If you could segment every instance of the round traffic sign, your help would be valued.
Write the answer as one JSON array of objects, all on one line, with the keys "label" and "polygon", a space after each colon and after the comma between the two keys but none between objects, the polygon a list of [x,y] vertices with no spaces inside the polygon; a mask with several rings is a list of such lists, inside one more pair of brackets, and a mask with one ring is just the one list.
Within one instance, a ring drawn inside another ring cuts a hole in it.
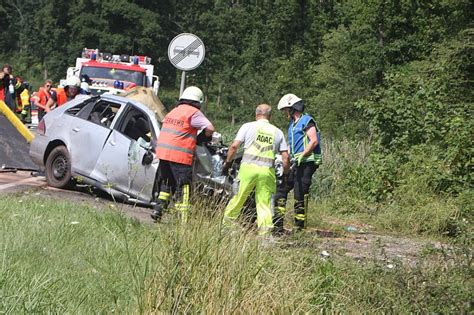
[{"label": "round traffic sign", "polygon": [[198,67],[202,62],[205,56],[205,49],[204,44],[200,38],[193,34],[189,33],[183,33],[176,36],[170,43],[168,49],[168,56],[171,63],[177,68],[184,71],[192,70]]}]

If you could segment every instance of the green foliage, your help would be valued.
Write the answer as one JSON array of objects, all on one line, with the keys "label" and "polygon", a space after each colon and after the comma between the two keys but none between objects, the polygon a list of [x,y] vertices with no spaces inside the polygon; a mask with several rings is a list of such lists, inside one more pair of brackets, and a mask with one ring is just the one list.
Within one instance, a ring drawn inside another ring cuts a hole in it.
[{"label": "green foliage", "polygon": [[381,154],[370,150],[370,142],[339,141],[323,141],[323,163],[315,174],[312,193],[316,198],[314,208],[322,211],[328,215],[334,215],[357,218],[381,230],[399,233],[454,237],[461,238],[472,232],[473,213],[471,204],[473,196],[472,190],[468,189],[464,190],[457,196],[435,190],[436,185],[443,182],[450,173],[443,160],[437,157],[438,147],[433,145],[419,145],[410,150],[405,157],[406,162],[400,163],[396,154]]},{"label": "green foliage", "polygon": [[[0,56],[14,65],[16,73],[30,81],[40,82],[47,77],[57,80],[64,77],[67,67],[72,66],[82,47],[97,48],[115,53],[144,54],[151,56],[163,86],[177,90],[180,74],[167,60],[166,53],[168,44],[175,35],[182,32],[193,32],[200,36],[206,44],[206,58],[200,67],[188,74],[188,83],[203,87],[211,108],[216,111],[215,116],[224,124],[239,124],[247,120],[256,104],[263,102],[275,104],[282,95],[291,91],[304,98],[309,112],[316,116],[326,136],[355,138],[368,135],[367,122],[363,116],[363,109],[354,105],[360,100],[373,96],[372,90],[383,83],[384,73],[391,80],[394,66],[401,67],[415,60],[423,60],[432,53],[436,45],[450,39],[467,27],[472,19],[470,1],[437,0],[426,3],[406,0],[393,2],[379,0],[363,1],[355,0],[342,2],[326,1],[213,1],[209,0],[189,1],[160,1],[156,2],[112,0],[36,1],[5,2],[0,11],[5,18],[0,21],[2,46]],[[464,59],[458,64],[468,67],[468,60]],[[282,118],[277,122],[281,126],[286,124]]]},{"label": "green foliage", "polygon": [[470,72],[465,65],[471,63],[474,45],[469,40],[472,31],[469,30],[436,48],[429,60],[422,62],[413,62],[397,70],[388,73],[386,77],[386,87],[377,89],[374,94],[367,99],[358,103],[359,108],[363,109],[370,124],[374,141],[374,160],[381,164],[394,159],[397,163],[391,169],[391,173],[384,187],[390,191],[409,174],[430,178],[430,187],[437,191],[458,192],[472,184],[472,139],[473,121],[471,115],[473,91],[468,85]]},{"label": "green foliage", "polygon": [[[0,61],[13,64],[14,73],[38,86],[46,77],[59,81],[84,47],[119,53],[151,55],[163,87],[160,97],[169,108],[177,102],[180,73],[166,59],[168,43],[178,33],[189,32],[199,35],[206,45],[206,58],[199,68],[187,74],[187,83],[202,87],[206,96],[204,110],[229,144],[240,124],[253,119],[255,106],[263,102],[275,105],[283,94],[291,92],[303,97],[308,112],[315,116],[323,135],[324,163],[316,173],[311,195],[317,196],[310,222],[318,221],[323,209],[329,214],[361,218],[381,230],[453,238],[453,251],[442,251],[437,260],[429,255],[412,269],[401,265],[389,270],[377,260],[361,265],[349,262],[324,262],[311,250],[281,248],[264,250],[252,236],[238,233],[231,238],[221,233],[218,216],[194,217],[186,230],[173,222],[156,228],[142,225],[111,213],[99,214],[86,207],[37,199],[1,198],[0,203],[0,244],[3,259],[0,268],[0,313],[150,313],[154,312],[219,313],[470,313],[474,290],[472,281],[473,199],[472,181],[473,131],[473,17],[472,0],[395,1],[374,0],[329,1],[281,1],[198,0],[194,1],[94,0],[55,1],[51,0],[4,1],[0,7]],[[274,114],[274,123],[286,130],[286,116]],[[217,209],[203,205],[209,213]]]},{"label": "green foliage", "polygon": [[[323,129],[327,129],[327,135],[340,138],[343,134],[352,138],[356,135],[364,134],[364,125],[360,120],[361,113],[354,105],[357,100],[365,96],[374,84],[378,52],[376,40],[370,37],[365,31],[357,32],[352,31],[342,26],[326,35],[324,39],[324,50],[320,64],[314,67],[311,78],[314,85],[314,91],[320,91],[315,95],[310,93],[309,98],[320,118],[320,124]],[[374,82],[367,85],[370,81]]]},{"label": "green foliage", "polygon": [[447,222],[443,229],[444,233],[449,236],[455,236],[457,237],[455,241],[457,244],[470,246],[473,242],[474,238],[474,225],[471,223],[474,222],[474,191],[468,190],[461,193],[456,197],[455,202],[458,209],[457,215],[450,218],[450,221]]},{"label": "green foliage", "polygon": [[372,182],[369,178],[371,178],[370,169],[367,165],[370,151],[368,142],[356,142],[345,139],[339,140],[334,140],[322,139],[323,157],[323,163],[318,169],[315,176],[315,181],[312,188],[318,199],[330,198],[333,195],[343,194],[361,198],[369,197],[363,193],[367,190],[361,188],[359,184],[366,185]]}]

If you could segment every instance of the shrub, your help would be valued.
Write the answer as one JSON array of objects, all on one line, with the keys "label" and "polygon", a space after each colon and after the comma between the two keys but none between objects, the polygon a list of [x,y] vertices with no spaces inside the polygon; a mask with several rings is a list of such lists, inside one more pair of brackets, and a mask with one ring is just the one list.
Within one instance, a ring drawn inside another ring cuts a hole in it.
[{"label": "shrub", "polygon": [[[383,187],[378,188],[379,192],[392,191],[398,184],[403,183],[405,174],[404,168],[414,171],[421,176],[430,177],[430,185],[434,190],[457,194],[470,186],[472,169],[471,160],[473,151],[472,134],[474,123],[469,117],[469,112],[472,105],[472,90],[466,85],[469,80],[469,71],[465,66],[473,56],[474,46],[468,39],[471,30],[467,30],[454,39],[438,46],[428,60],[410,63],[398,69],[394,69],[385,76],[385,86],[379,88],[368,98],[358,103],[359,108],[364,110],[371,127],[373,140],[373,159],[379,167],[385,163],[389,166],[388,175],[381,183]],[[414,163],[419,163],[419,169],[415,170]]]}]

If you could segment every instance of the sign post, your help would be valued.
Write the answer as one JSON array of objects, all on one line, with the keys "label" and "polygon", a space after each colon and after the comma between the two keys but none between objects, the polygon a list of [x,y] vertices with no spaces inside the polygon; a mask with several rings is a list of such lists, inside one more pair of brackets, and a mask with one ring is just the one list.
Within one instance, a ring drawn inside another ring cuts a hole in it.
[{"label": "sign post", "polygon": [[183,92],[185,85],[186,72],[197,68],[202,62],[205,56],[205,46],[201,39],[195,35],[190,33],[182,33],[173,38],[168,47],[168,56],[170,61],[177,69],[182,70],[182,74],[180,88],[180,97]]},{"label": "sign post", "polygon": [[181,96],[183,92],[185,87],[186,73],[185,71],[182,71],[181,79],[180,88],[180,93],[179,95]]}]

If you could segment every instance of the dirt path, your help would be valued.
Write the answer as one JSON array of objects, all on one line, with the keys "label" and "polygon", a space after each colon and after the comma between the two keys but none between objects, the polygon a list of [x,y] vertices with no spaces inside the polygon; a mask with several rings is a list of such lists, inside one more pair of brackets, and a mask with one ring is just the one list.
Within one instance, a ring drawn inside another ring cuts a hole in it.
[{"label": "dirt path", "polygon": [[29,172],[21,171],[16,172],[8,172],[0,173],[0,197],[6,194],[29,195],[47,198],[51,198],[60,201],[68,200],[74,202],[85,203],[97,209],[113,209],[121,212],[142,222],[147,222],[152,223],[150,216],[150,209],[135,206],[130,204],[126,204],[114,201],[111,197],[104,193],[92,190],[85,186],[83,187],[76,186],[73,190],[65,190],[48,187],[44,176],[32,177]]},{"label": "dirt path", "polygon": [[32,177],[29,171],[7,171],[0,168],[0,195],[10,193],[20,192],[29,190],[35,187],[45,186],[46,184],[44,177]]},{"label": "dirt path", "polygon": [[[417,239],[412,239],[405,237],[386,235],[370,232],[353,232],[309,229],[302,237],[289,236],[277,239],[277,246],[284,248],[297,248],[314,250],[323,259],[327,259],[348,257],[362,263],[374,260],[384,263],[390,269],[400,264],[414,266],[419,259],[423,249],[428,248],[440,249],[447,246],[441,243]],[[60,200],[67,199],[71,201],[85,203],[99,209],[109,209],[120,212],[147,224],[153,224],[150,215],[150,209],[115,202],[102,194],[98,197],[86,191],[67,191],[44,187],[38,192],[43,196]]]},{"label": "dirt path", "polygon": [[385,263],[388,268],[393,268],[400,264],[405,265],[414,266],[418,261],[424,249],[428,248],[437,249],[448,248],[448,246],[439,242],[424,240],[366,232],[362,233],[358,232],[340,232],[316,230],[311,230],[306,233],[304,239],[299,239],[295,241],[289,239],[279,244],[284,248],[309,248],[318,253],[322,259],[349,257],[359,262],[363,263],[374,260]]},{"label": "dirt path", "polygon": [[32,194],[61,201],[67,200],[76,203],[81,203],[86,204],[98,210],[108,209],[120,212],[127,216],[137,219],[141,222],[152,223],[150,216],[150,209],[128,204],[113,200],[112,198],[104,193],[92,190],[86,187],[77,187],[73,190],[64,190],[45,186],[29,191],[25,191],[24,194]]},{"label": "dirt path", "polygon": [[[321,256],[321,259],[329,259],[350,258],[363,263],[374,259],[386,264],[387,268],[393,268],[400,264],[414,266],[419,259],[423,249],[428,248],[442,249],[448,247],[444,244],[438,242],[374,233],[364,227],[356,226],[350,232],[344,231],[308,229],[303,235],[293,235],[277,238],[274,245],[284,249],[299,248],[303,250],[310,250]],[[73,190],[61,190],[48,187],[43,177],[32,177],[26,172],[18,172],[16,173],[0,173],[0,195],[5,194],[29,195],[48,198],[60,201],[67,200],[77,203],[85,203],[100,211],[106,209],[118,211],[143,223],[152,224],[150,216],[150,209],[140,207],[115,201],[106,194],[93,191],[86,187],[77,187]],[[336,225],[345,226],[344,222],[336,222]]]}]

